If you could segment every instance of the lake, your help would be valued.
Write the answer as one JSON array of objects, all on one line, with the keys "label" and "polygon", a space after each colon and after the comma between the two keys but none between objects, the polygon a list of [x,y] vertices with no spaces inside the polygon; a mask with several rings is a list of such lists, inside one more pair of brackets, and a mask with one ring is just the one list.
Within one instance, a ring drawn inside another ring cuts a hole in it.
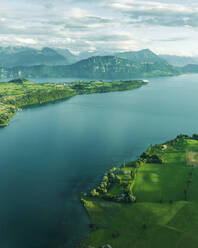
[{"label": "lake", "polygon": [[64,242],[66,247],[74,247],[84,237],[89,233],[89,221],[85,212],[80,203],[79,197],[81,192],[87,192],[96,185],[107,170],[126,161],[135,159],[151,144],[161,143],[173,138],[180,133],[192,134],[198,132],[198,100],[197,96],[198,88],[198,74],[196,75],[184,75],[176,77],[150,79],[150,84],[139,89],[129,91],[76,96],[67,100],[52,104],[26,109],[17,113],[8,127],[0,129],[0,156],[1,160],[0,167],[0,247],[7,248],[50,248],[59,247],[59,241]]}]

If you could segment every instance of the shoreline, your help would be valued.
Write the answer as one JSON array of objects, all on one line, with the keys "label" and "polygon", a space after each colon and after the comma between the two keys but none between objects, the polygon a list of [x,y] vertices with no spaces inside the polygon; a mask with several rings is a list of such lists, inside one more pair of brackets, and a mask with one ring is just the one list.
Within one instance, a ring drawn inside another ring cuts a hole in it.
[{"label": "shoreline", "polygon": [[[131,211],[136,209],[143,206],[142,204],[154,206],[159,209],[163,207],[168,209],[166,211],[175,211],[176,213],[186,206],[187,204],[191,204],[191,185],[195,172],[194,171],[198,166],[197,152],[193,152],[190,150],[198,151],[198,136],[196,133],[191,137],[181,134],[174,139],[158,145],[151,146],[136,160],[125,164],[124,162],[120,167],[111,169],[108,173],[105,174],[100,184],[90,192],[81,195],[81,201],[83,206],[86,210],[88,217],[90,220],[90,230],[89,235],[76,247],[81,247],[85,248],[90,247],[105,247],[105,245],[110,245],[109,247],[117,248],[121,247],[121,242],[123,242],[124,231],[120,234],[119,226],[122,221],[122,216],[126,210],[131,208]],[[187,188],[183,190],[178,187],[177,192],[173,198],[166,193],[164,196],[160,194],[156,196],[156,192],[153,196],[153,200],[149,199],[147,200],[146,192],[140,191],[139,194],[137,185],[140,176],[140,172],[149,169],[149,166],[153,167],[152,170],[159,167],[162,170],[166,170],[169,165],[170,154],[178,153],[179,150],[183,156],[181,168],[175,164],[175,169],[185,171],[181,178],[183,180],[188,179]],[[123,181],[127,178],[128,181],[132,182],[128,188],[130,192],[130,198],[127,194],[126,185],[123,187]],[[141,229],[146,231],[149,224],[141,221],[139,233]],[[123,223],[125,232],[128,227],[130,219]],[[127,240],[128,244],[134,243],[135,237],[130,240]],[[113,209],[117,209],[117,213],[113,210]],[[122,214],[121,209],[125,209]],[[113,226],[109,222],[114,222]],[[119,191],[124,188],[123,192]],[[116,221],[118,225],[114,225]]]},{"label": "shoreline", "polygon": [[[30,82],[25,79],[18,79],[8,82],[0,83],[0,91],[1,95],[0,104],[0,127],[4,127],[8,126],[10,119],[15,115],[19,108],[23,108],[35,106],[39,106],[43,105],[47,103],[51,103],[62,100],[65,100],[77,95],[89,94],[98,93],[104,93],[118,91],[122,91],[136,89],[148,84],[149,83],[143,80],[119,81],[108,82],[98,81],[87,81],[59,84],[55,83],[51,83],[41,84]],[[20,90],[23,93],[20,95],[15,95],[15,92],[8,95],[4,89],[5,95],[1,92],[1,88],[5,85],[6,90],[8,86],[10,91],[16,88],[16,92]]]}]

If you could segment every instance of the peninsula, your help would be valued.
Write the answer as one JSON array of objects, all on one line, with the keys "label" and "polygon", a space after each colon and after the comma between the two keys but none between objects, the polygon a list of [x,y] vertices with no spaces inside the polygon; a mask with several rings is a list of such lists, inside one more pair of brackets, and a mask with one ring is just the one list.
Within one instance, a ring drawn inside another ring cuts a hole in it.
[{"label": "peninsula", "polygon": [[19,109],[29,106],[42,104],[68,98],[77,95],[81,94],[102,93],[107,92],[128,90],[138,88],[149,83],[146,81],[140,80],[118,81],[109,82],[97,81],[82,81],[70,83],[56,84],[58,83],[46,83],[42,84],[31,82],[25,79],[17,79],[8,82],[4,82],[0,83],[0,127],[7,126],[9,121],[15,114]]},{"label": "peninsula", "polygon": [[177,247],[181,248],[190,247],[197,247],[198,241],[197,230],[198,224],[198,135],[194,134],[191,138],[186,135],[179,135],[175,139],[163,144],[151,146],[135,161],[124,164],[119,168],[114,168],[105,174],[100,185],[87,194],[82,194],[82,202],[88,213],[91,221],[90,227],[91,231],[89,236],[81,243],[79,247],[87,248],[88,247],[97,248],[101,247],[112,248],[130,247],[143,248],[170,248]]}]

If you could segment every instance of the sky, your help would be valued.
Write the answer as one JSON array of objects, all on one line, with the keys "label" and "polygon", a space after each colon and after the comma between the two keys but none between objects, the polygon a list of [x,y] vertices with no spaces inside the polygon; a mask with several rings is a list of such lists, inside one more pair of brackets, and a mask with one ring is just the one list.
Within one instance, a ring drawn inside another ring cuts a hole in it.
[{"label": "sky", "polygon": [[91,52],[110,53],[145,49],[150,48],[154,53],[188,56],[198,56],[198,0],[91,0],[1,0],[0,9],[0,46],[27,46],[36,48],[49,47],[54,47],[67,49],[76,54],[83,52]]}]

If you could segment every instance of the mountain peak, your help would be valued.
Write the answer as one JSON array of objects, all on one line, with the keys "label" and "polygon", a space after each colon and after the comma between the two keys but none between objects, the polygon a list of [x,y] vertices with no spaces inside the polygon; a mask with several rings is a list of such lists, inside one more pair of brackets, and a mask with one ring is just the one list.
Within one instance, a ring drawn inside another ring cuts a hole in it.
[{"label": "mountain peak", "polygon": [[48,47],[44,47],[41,51],[43,54],[48,55],[58,55],[58,53],[54,50],[53,49]]},{"label": "mountain peak", "polygon": [[136,51],[132,51],[120,53],[114,54],[118,57],[130,60],[130,61],[142,63],[163,63],[161,62],[165,63],[166,61],[158,56],[158,55],[153,52],[149,49],[142,49],[144,50]]}]

